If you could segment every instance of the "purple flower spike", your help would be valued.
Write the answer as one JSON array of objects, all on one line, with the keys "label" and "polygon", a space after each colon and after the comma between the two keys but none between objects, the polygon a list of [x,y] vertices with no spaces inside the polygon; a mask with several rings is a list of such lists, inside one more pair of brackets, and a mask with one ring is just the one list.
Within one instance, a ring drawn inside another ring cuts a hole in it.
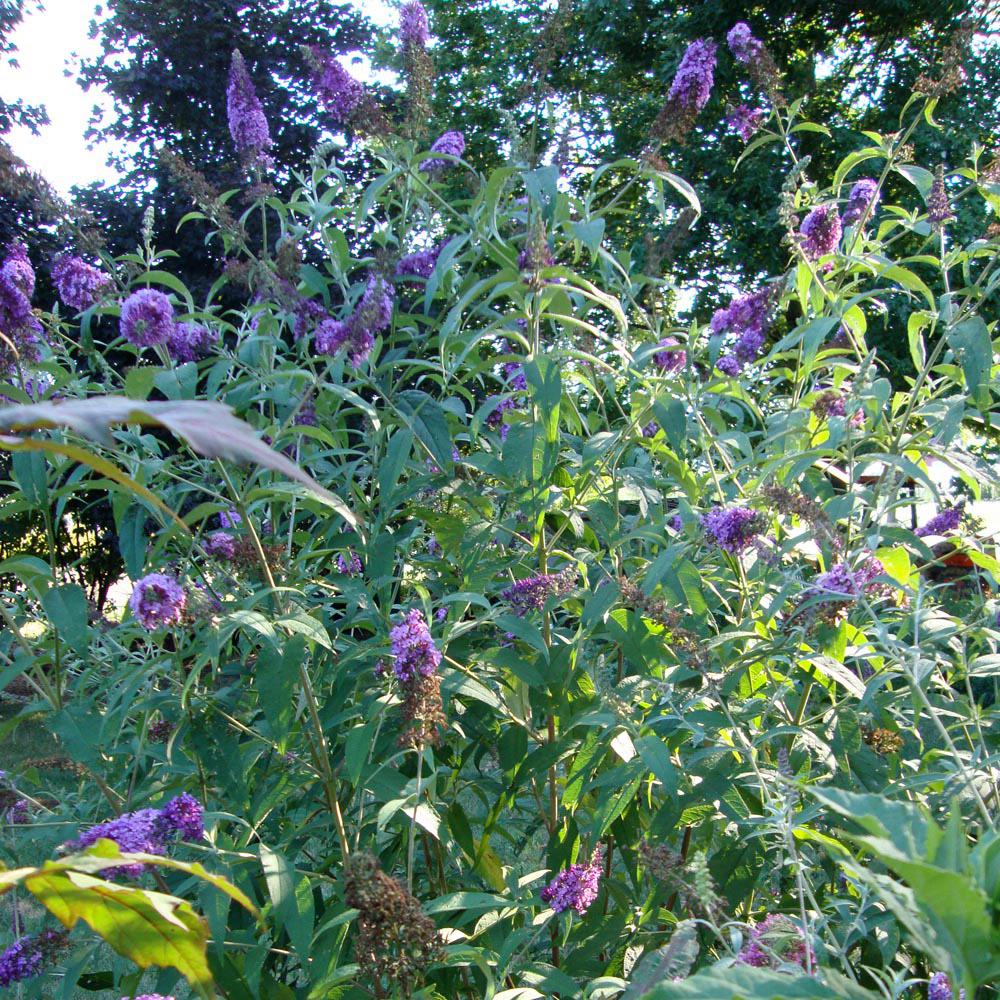
[{"label": "purple flower spike", "polygon": [[144,288],[132,293],[121,306],[120,329],[123,337],[137,347],[148,347],[168,342],[175,324],[173,308],[167,296],[158,290],[148,288]]},{"label": "purple flower spike", "polygon": [[[431,146],[430,152],[439,153],[458,158],[464,154],[466,146],[464,135],[461,131],[449,131],[440,136]],[[452,161],[439,158],[434,158],[423,161],[422,170],[430,174],[438,173],[453,165]]]},{"label": "purple flower spike", "polygon": [[668,95],[668,102],[686,110],[696,113],[704,107],[710,96],[713,84],[716,61],[716,43],[706,39],[696,39],[687,48],[678,67]]},{"label": "purple flower spike", "polygon": [[209,355],[213,347],[218,341],[218,337],[210,328],[200,324],[192,323],[176,323],[167,338],[167,350],[171,357],[176,361],[181,363],[197,361]]},{"label": "purple flower spike", "polygon": [[717,506],[701,517],[701,526],[707,537],[721,548],[736,555],[744,550],[765,527],[765,518],[760,512],[746,507],[738,506],[727,508]]},{"label": "purple flower spike", "polygon": [[602,850],[598,846],[587,865],[574,864],[560,872],[556,876],[541,893],[542,900],[550,905],[557,914],[571,908],[582,916],[597,898],[601,874]]},{"label": "purple flower spike", "polygon": [[811,260],[816,260],[835,251],[839,244],[842,234],[842,224],[835,205],[821,205],[811,210],[802,222],[801,229],[801,248],[806,257]]},{"label": "purple flower spike", "polygon": [[237,152],[256,158],[272,144],[267,121],[242,55],[237,49],[233,51],[227,93],[228,124]]},{"label": "purple flower spike", "polygon": [[204,836],[203,807],[195,797],[185,792],[170,800],[160,812],[160,821],[161,827],[167,837],[178,834],[183,841],[192,842],[201,840]]},{"label": "purple flower spike", "polygon": [[660,349],[653,356],[654,363],[664,373],[675,372],[685,367],[687,360],[686,351],[680,347],[679,342],[673,337],[669,336],[662,339],[658,345]]},{"label": "purple flower spike", "polygon": [[62,255],[53,263],[51,274],[60,298],[64,304],[78,311],[82,311],[93,305],[110,283],[111,279],[97,268],[87,263],[78,256]]},{"label": "purple flower spike", "polygon": [[429,38],[429,26],[427,13],[422,3],[417,0],[413,0],[403,6],[400,13],[400,34],[403,45],[421,47],[425,46]]},{"label": "purple flower spike", "polygon": [[763,48],[763,43],[754,37],[750,28],[745,22],[737,22],[727,34],[727,43],[732,54],[736,61],[743,64],[749,64],[758,58]]},{"label": "purple flower spike", "polygon": [[945,508],[916,531],[917,537],[923,537],[931,535],[943,535],[958,528],[961,523],[964,512],[964,502],[952,507]]},{"label": "purple flower spike", "polygon": [[396,677],[401,683],[407,683],[419,676],[429,677],[437,670],[442,658],[441,652],[437,649],[422,613],[415,608],[409,612],[402,621],[391,629],[390,634],[392,653],[394,657],[393,670]]},{"label": "purple flower spike", "polygon": [[365,95],[364,86],[352,76],[333,55],[318,48],[311,49],[313,60],[313,68],[312,79],[317,95],[335,124],[340,125],[348,123],[363,101]]},{"label": "purple flower spike", "polygon": [[843,225],[853,225],[866,215],[873,211],[879,200],[879,191],[877,182],[870,178],[863,178],[856,182],[850,191],[849,198],[842,217]]},{"label": "purple flower spike", "polygon": [[152,631],[161,626],[175,625],[179,623],[186,605],[186,594],[176,579],[161,573],[152,573],[137,581],[129,602],[134,616],[145,629]]}]

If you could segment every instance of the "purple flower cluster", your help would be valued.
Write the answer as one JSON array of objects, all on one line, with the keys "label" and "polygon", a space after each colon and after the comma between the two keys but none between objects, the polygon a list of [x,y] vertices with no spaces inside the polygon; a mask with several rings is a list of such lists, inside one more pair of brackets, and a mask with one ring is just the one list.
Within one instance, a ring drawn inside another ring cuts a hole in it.
[{"label": "purple flower cluster", "polygon": [[263,151],[272,145],[267,121],[261,104],[249,75],[245,62],[239,50],[233,50],[227,92],[227,108],[229,129],[237,151],[257,159]]},{"label": "purple flower cluster", "polygon": [[175,323],[173,307],[169,299],[164,293],[152,288],[142,288],[132,293],[121,306],[120,326],[122,337],[137,347],[148,347],[167,342],[173,331]]},{"label": "purple flower cluster", "polygon": [[432,274],[439,258],[448,241],[443,241],[430,248],[407,255],[400,259],[395,270],[395,276],[404,279],[417,277],[427,279]]},{"label": "purple flower cluster", "polygon": [[770,914],[750,929],[748,942],[737,955],[737,962],[760,968],[773,967],[780,964],[795,964],[807,968],[807,955],[812,956],[811,950],[800,928],[786,916],[779,914]]},{"label": "purple flower cluster", "polygon": [[733,335],[735,339],[730,353],[721,357],[716,366],[727,375],[736,375],[749,363],[756,359],[764,345],[766,334],[772,322],[774,291],[769,285],[756,292],[733,299],[728,307],[716,311],[711,321],[711,332],[717,336],[727,333]]},{"label": "purple flower cluster", "polygon": [[[98,824],[84,832],[78,839],[66,845],[70,850],[83,851],[101,839],[112,840],[122,853],[143,853],[163,855],[175,835],[188,842],[200,840],[204,836],[203,807],[193,795],[183,793],[168,802],[162,809],[148,808],[122,814],[114,819]],[[112,867],[104,870],[107,877],[139,878],[148,866],[140,863]]]},{"label": "purple flower cluster", "polygon": [[233,535],[228,532],[220,530],[212,533],[208,536],[203,545],[205,553],[216,558],[229,561],[235,557],[236,551],[236,540]]},{"label": "purple flower cluster", "polygon": [[702,529],[710,540],[726,551],[737,554],[744,550],[765,527],[766,519],[761,512],[742,506],[728,507],[716,506],[701,517],[700,521]]},{"label": "purple flower cluster", "polygon": [[188,362],[194,362],[208,355],[218,339],[214,331],[210,328],[200,324],[192,323],[176,323],[169,333],[166,341],[168,352],[173,359],[181,363]]},{"label": "purple flower cluster", "polygon": [[355,367],[359,367],[369,357],[377,334],[388,328],[392,321],[394,299],[392,287],[382,276],[376,274],[369,279],[366,289],[353,315],[344,321],[329,318],[318,324],[314,332],[314,346],[316,353],[332,356],[343,348],[347,349],[349,361]]},{"label": "purple flower cluster", "polygon": [[[811,408],[813,413],[819,418],[824,420],[833,417],[846,419],[848,396],[847,392],[829,389],[819,394]],[[849,422],[850,426],[857,428],[863,427],[866,419],[864,408],[859,408],[851,416]]]},{"label": "purple flower cluster", "polygon": [[520,271],[537,272],[545,268],[554,266],[556,262],[544,237],[541,241],[529,239],[528,243],[520,253],[518,259],[518,267]]},{"label": "purple flower cluster", "polygon": [[918,537],[923,537],[931,535],[943,535],[958,528],[961,523],[964,512],[964,501],[953,507],[946,507],[915,532]]},{"label": "purple flower cluster", "polygon": [[753,36],[751,29],[745,22],[737,22],[727,34],[727,44],[736,61],[743,64],[749,64],[759,57],[764,47],[762,42]]},{"label": "purple flower cluster", "polygon": [[654,438],[660,429],[658,424],[655,420],[648,423],[642,427],[641,431],[643,438]]},{"label": "purple flower cluster", "polygon": [[519,617],[524,617],[529,611],[541,609],[548,598],[562,596],[572,590],[576,581],[576,572],[572,566],[568,566],[556,574],[538,574],[515,582],[501,593],[501,598],[509,603],[514,614]]},{"label": "purple flower cluster", "polygon": [[442,658],[441,653],[436,647],[422,612],[413,608],[402,621],[390,630],[391,649],[394,657],[393,670],[396,677],[401,683],[407,683],[420,676],[429,677],[437,670]]},{"label": "purple flower cluster", "polygon": [[726,117],[726,125],[739,136],[746,144],[760,128],[766,112],[760,108],[751,108],[745,104],[740,104],[730,110]]},{"label": "purple flower cluster", "polygon": [[[928,982],[927,1000],[954,1000],[955,996],[949,978],[945,972],[937,972],[933,974]],[[960,989],[958,1000],[965,1000],[965,989]]]},{"label": "purple flower cluster", "polygon": [[167,838],[176,833],[183,841],[190,842],[201,840],[204,836],[203,806],[195,797],[188,793],[184,792],[170,800],[160,812],[160,824]]},{"label": "purple flower cluster", "polygon": [[335,56],[317,47],[311,50],[313,61],[312,81],[319,98],[323,103],[326,111],[337,125],[343,125],[350,121],[364,99],[365,93],[363,84],[356,80],[340,63]]},{"label": "purple flower cluster", "polygon": [[363,571],[363,565],[361,559],[353,549],[348,549],[347,557],[342,553],[338,554],[336,564],[338,571],[342,574],[348,576],[353,576],[360,575]]},{"label": "purple flower cluster", "polygon": [[0,268],[0,329],[5,337],[0,342],[0,372],[12,371],[22,364],[40,360],[39,344],[42,340],[43,332],[41,325],[32,312],[31,301],[35,285],[35,275],[25,248],[20,242],[13,242],[6,247],[7,256]]},{"label": "purple flower cluster", "polygon": [[865,592],[875,597],[882,589],[875,581],[884,571],[884,567],[880,560],[871,556],[858,569],[853,569],[845,562],[836,563],[828,570],[818,575],[804,593],[804,599],[844,600],[855,599]]},{"label": "purple flower cluster", "polygon": [[687,360],[686,351],[681,348],[676,338],[668,336],[660,340],[658,345],[660,349],[652,355],[654,363],[664,373],[675,372],[685,367]]},{"label": "purple flower cluster", "polygon": [[875,209],[879,199],[879,192],[878,183],[872,178],[862,178],[855,183],[851,189],[842,218],[843,225],[852,225]]},{"label": "purple flower cluster", "polygon": [[36,935],[25,935],[18,938],[0,954],[0,986],[7,987],[36,976],[48,962],[52,961],[56,954],[65,947],[67,939],[66,933],[46,930]]},{"label": "purple flower cluster", "polygon": [[172,995],[170,996],[158,994],[142,994],[134,997],[134,998],[123,997],[119,1000],[176,1000]]},{"label": "purple flower cluster", "polygon": [[234,529],[242,523],[242,515],[234,509],[229,509],[226,511],[220,512],[218,516],[218,522],[221,529]]},{"label": "purple flower cluster", "polygon": [[422,3],[417,0],[411,0],[402,7],[400,14],[400,37],[404,46],[425,46],[429,38],[429,26],[427,13]]},{"label": "purple flower cluster", "polygon": [[820,205],[811,210],[803,220],[800,231],[802,251],[809,260],[816,260],[835,251],[839,244],[842,234],[842,224],[835,205]]},{"label": "purple flower cluster", "polygon": [[179,582],[171,576],[159,573],[151,573],[136,582],[129,603],[134,616],[145,629],[152,631],[161,626],[177,625],[180,621],[187,603],[185,591]]},{"label": "purple flower cluster", "polygon": [[64,254],[56,259],[52,266],[51,275],[61,301],[66,305],[81,312],[93,305],[98,299],[103,291],[110,283],[111,279],[96,267],[89,264],[80,257]]},{"label": "purple flower cluster", "polygon": [[696,114],[705,106],[710,96],[714,80],[717,47],[715,42],[705,39],[696,39],[687,48],[678,67],[668,95],[668,104]]},{"label": "purple flower cluster", "polygon": [[[464,135],[461,131],[447,131],[431,145],[430,152],[458,158],[464,154],[466,146]],[[436,174],[453,165],[452,161],[440,158],[432,158],[424,161],[421,169],[429,174]]]},{"label": "purple flower cluster", "polygon": [[573,864],[557,874],[541,893],[542,900],[551,906],[557,914],[571,908],[582,916],[597,898],[602,864],[602,850],[598,846],[587,865]]},{"label": "purple flower cluster", "polygon": [[293,420],[293,424],[297,426],[317,426],[318,422],[314,400],[311,398],[306,398],[299,406]]}]

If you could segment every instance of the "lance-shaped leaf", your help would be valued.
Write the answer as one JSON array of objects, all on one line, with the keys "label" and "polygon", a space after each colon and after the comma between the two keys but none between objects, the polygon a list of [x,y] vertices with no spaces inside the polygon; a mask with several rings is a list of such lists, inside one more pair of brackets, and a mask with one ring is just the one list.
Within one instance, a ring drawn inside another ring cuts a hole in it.
[{"label": "lance-shaped leaf", "polygon": [[[361,522],[342,500],[325,489],[290,459],[266,445],[248,424],[234,416],[230,408],[220,403],[187,400],[143,402],[115,396],[101,396],[78,400],[46,402],[0,409],[0,434],[21,435],[26,431],[62,427],[105,444],[112,444],[110,427],[130,423],[164,427],[188,444],[195,452],[206,457],[253,464],[279,473],[304,485],[335,510],[357,531],[361,531]],[[30,439],[11,441],[15,447],[30,444]]]}]

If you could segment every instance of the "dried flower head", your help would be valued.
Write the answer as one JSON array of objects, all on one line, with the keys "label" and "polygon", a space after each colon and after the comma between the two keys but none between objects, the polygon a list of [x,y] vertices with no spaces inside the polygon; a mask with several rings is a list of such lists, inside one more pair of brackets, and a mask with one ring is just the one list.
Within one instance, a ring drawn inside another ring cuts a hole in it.
[{"label": "dried flower head", "polygon": [[347,905],[358,910],[355,954],[363,973],[377,983],[386,980],[398,988],[401,996],[410,996],[423,977],[428,966],[442,956],[441,943],[434,922],[423,913],[419,903],[401,883],[381,871],[378,861],[371,853],[357,851],[344,861],[344,898]]},{"label": "dried flower head", "polygon": [[949,198],[944,179],[944,166],[939,164],[935,172],[934,178],[927,201],[927,208],[928,220],[934,229],[941,230],[949,222],[954,220],[954,215],[952,211]]},{"label": "dried flower head", "polygon": [[884,756],[891,753],[896,753],[903,747],[903,738],[898,732],[883,728],[878,728],[863,730],[863,737],[866,744],[879,755]]}]

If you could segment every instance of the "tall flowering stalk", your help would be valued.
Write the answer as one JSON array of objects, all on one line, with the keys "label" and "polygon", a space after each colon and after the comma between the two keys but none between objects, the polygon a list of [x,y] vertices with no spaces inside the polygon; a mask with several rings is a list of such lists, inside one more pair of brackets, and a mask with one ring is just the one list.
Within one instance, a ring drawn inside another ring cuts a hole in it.
[{"label": "tall flowering stalk", "polygon": [[233,50],[227,92],[227,106],[229,130],[237,151],[249,162],[261,163],[265,149],[271,148],[272,142],[266,118],[240,50]]},{"label": "tall flowering stalk", "polygon": [[690,132],[698,115],[708,101],[713,86],[717,47],[716,43],[707,39],[697,39],[690,44],[683,55],[668,93],[666,102],[650,130],[651,139],[657,142],[670,140],[682,142]]}]

